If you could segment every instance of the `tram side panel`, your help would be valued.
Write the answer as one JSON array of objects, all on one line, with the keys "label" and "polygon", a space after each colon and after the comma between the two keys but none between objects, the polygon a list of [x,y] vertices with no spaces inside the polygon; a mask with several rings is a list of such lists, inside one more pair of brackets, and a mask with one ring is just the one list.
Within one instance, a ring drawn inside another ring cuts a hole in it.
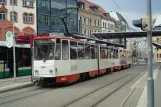
[{"label": "tram side panel", "polygon": [[109,56],[111,56],[111,54],[108,48],[104,46],[99,46],[99,62],[100,70],[100,74],[104,74],[107,70],[107,69],[111,70],[112,66],[111,60]]}]

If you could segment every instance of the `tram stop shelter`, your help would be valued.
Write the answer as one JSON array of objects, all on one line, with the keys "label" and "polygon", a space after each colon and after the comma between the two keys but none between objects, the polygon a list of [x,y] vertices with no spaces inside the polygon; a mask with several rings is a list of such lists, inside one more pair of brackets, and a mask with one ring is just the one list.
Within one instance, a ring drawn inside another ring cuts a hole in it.
[{"label": "tram stop shelter", "polygon": [[[116,32],[102,33],[94,33],[93,35],[98,38],[101,39],[113,39],[124,38],[128,38],[143,37],[147,37],[147,32],[143,31],[139,32]],[[153,31],[152,33],[153,37],[157,36],[161,36],[161,31]]]},{"label": "tram stop shelter", "polygon": [[[94,33],[93,35],[98,38],[101,39],[118,39],[125,38],[123,39],[129,38],[133,38],[140,37],[138,38],[143,37],[147,37],[147,32],[143,31],[139,32],[116,32],[102,33]],[[152,33],[152,37],[154,37],[161,36],[161,31],[153,31]],[[153,45],[156,46],[161,49],[161,44],[160,44],[153,42]],[[126,43],[125,44],[126,46]]]}]

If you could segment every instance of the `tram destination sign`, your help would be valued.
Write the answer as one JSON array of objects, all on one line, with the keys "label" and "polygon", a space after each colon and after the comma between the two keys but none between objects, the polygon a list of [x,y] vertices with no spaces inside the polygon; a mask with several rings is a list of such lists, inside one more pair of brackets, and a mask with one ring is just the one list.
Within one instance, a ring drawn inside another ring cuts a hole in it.
[{"label": "tram destination sign", "polygon": [[6,45],[9,49],[10,48],[13,46],[13,36],[12,32],[8,31],[6,34]]}]

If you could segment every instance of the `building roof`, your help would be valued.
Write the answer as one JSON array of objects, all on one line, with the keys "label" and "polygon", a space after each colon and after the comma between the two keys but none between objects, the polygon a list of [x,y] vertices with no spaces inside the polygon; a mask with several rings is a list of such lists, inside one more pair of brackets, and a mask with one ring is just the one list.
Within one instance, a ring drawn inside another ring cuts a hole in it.
[{"label": "building roof", "polygon": [[[77,1],[83,3],[85,7],[85,11],[88,11],[92,13],[95,13],[90,7],[94,6],[98,8],[98,13],[96,13],[104,18],[108,18],[104,16],[104,13],[109,13],[107,12],[99,5],[86,0],[79,0]],[[110,20],[115,21],[115,19],[114,18],[110,16]]]}]

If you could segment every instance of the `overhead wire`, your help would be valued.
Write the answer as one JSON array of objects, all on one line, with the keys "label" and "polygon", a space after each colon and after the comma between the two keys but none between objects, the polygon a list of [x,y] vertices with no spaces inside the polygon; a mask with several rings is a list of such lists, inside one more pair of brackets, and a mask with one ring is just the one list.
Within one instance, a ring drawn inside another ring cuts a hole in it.
[{"label": "overhead wire", "polygon": [[[131,24],[133,24],[131,20],[129,18],[123,11],[116,2],[115,0],[112,0],[114,3],[118,8],[126,17]],[[132,28],[128,25],[128,27],[136,31],[136,30]],[[131,33],[131,30],[130,31]]]}]

